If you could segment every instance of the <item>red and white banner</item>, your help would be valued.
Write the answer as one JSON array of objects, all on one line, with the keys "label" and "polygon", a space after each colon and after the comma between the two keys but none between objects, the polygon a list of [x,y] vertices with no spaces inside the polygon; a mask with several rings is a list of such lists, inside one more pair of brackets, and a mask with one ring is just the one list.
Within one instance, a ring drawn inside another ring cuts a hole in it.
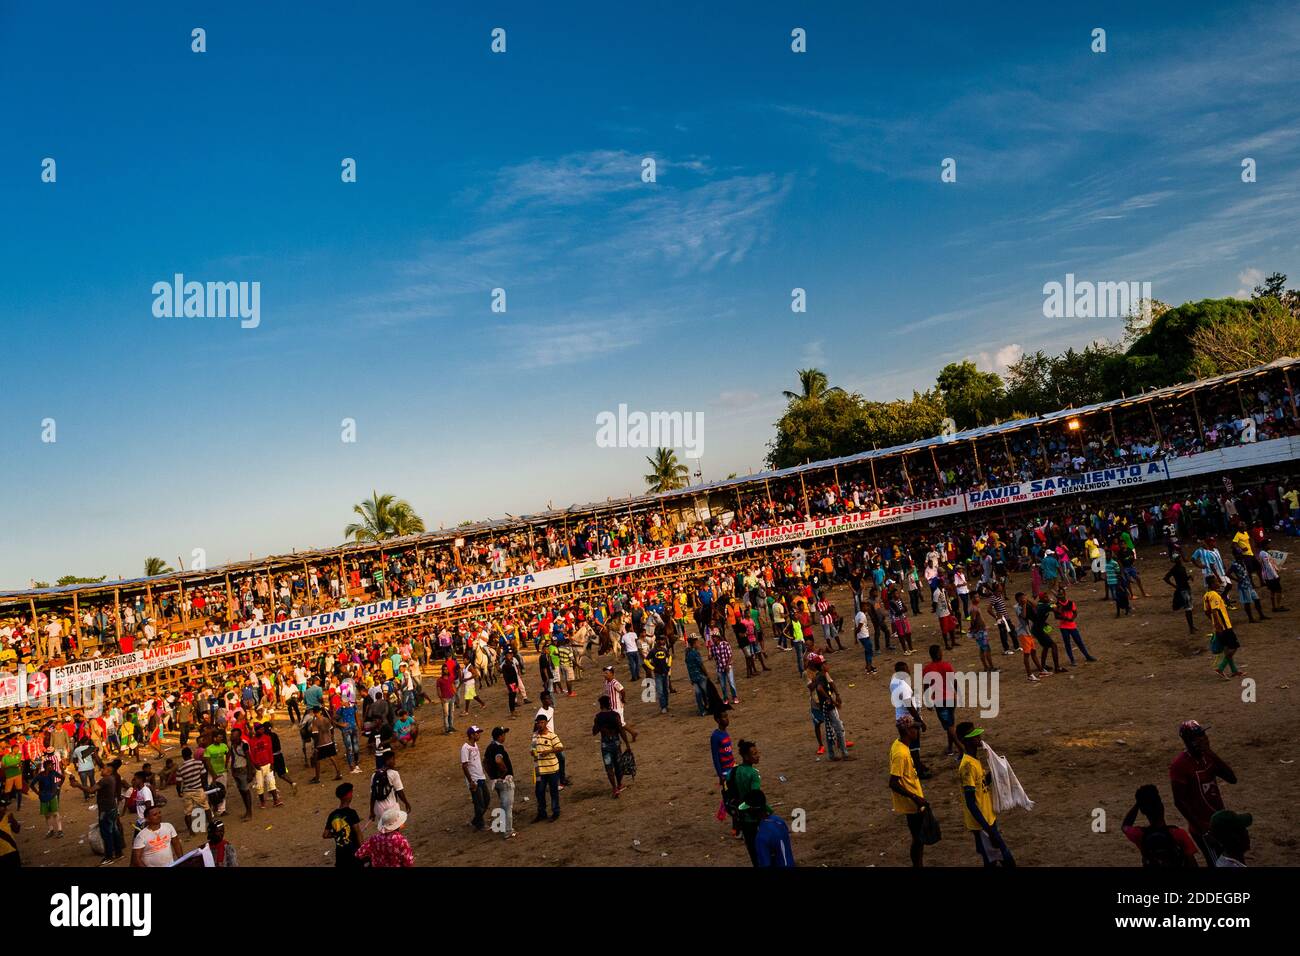
[{"label": "red and white banner", "polygon": [[824,518],[798,522],[773,528],[751,530],[745,533],[747,546],[753,548],[774,546],[909,521],[925,519],[964,511],[961,496],[954,495],[949,497],[882,508],[855,512]]},{"label": "red and white banner", "polygon": [[25,674],[6,672],[0,672],[0,707],[14,707],[24,703],[26,699]]},{"label": "red and white banner", "polygon": [[663,548],[636,552],[628,555],[607,557],[579,563],[573,567],[575,579],[581,580],[621,573],[627,571],[668,565],[746,549],[745,535],[738,533],[733,533],[701,541],[670,545]]},{"label": "red and white banner", "polygon": [[55,695],[142,674],[154,670],[199,659],[198,641],[191,639],[183,641],[110,657],[89,659],[50,669],[49,677],[49,694]]}]

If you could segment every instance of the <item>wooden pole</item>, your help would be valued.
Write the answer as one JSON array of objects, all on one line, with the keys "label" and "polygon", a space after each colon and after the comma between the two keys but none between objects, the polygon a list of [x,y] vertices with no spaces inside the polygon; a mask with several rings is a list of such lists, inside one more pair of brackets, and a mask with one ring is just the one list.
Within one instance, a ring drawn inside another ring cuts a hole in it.
[{"label": "wooden pole", "polygon": [[114,609],[115,631],[117,642],[120,647],[120,640],[122,632],[122,625],[120,607],[120,588],[115,588],[114,593]]},{"label": "wooden pole", "polygon": [[775,513],[774,503],[770,491],[770,480],[764,477],[764,481],[766,496],[769,504],[769,508]]},{"label": "wooden pole", "polygon": [[1291,402],[1293,418],[1300,418],[1300,405],[1297,404],[1297,399],[1295,393],[1292,388],[1289,377],[1288,369],[1284,368],[1283,373],[1284,382],[1286,386]]},{"label": "wooden pole", "polygon": [[1242,413],[1243,418],[1248,417],[1243,395],[1241,389],[1240,381],[1239,379],[1234,382],[1239,401],[1239,405]]},{"label": "wooden pole", "polygon": [[978,457],[977,444],[976,440],[972,438],[972,452],[977,473],[977,477],[980,482],[983,483],[984,479],[980,462]]},{"label": "wooden pole", "polygon": [[227,608],[226,619],[228,624],[232,622],[236,619],[235,612],[235,603],[233,599],[233,594],[230,576],[229,572],[225,572],[225,585],[227,600]]},{"label": "wooden pole", "polygon": [[1163,441],[1163,435],[1154,412],[1154,402],[1148,402],[1147,405],[1151,419],[1158,441]]},{"label": "wooden pole", "polygon": [[799,474],[803,499],[805,507],[804,514],[806,519],[811,517],[809,502],[806,489],[806,484],[802,472]]},{"label": "wooden pole", "polygon": [[1013,469],[1018,471],[1018,467],[1013,454],[1010,450],[1009,443],[1004,431],[1001,436],[1004,444],[1004,450],[1007,457],[1008,461]]},{"label": "wooden pole", "polygon": [[79,607],[79,601],[78,590],[73,590],[73,613],[74,633],[78,650],[82,649],[81,617]]},{"label": "wooden pole", "polygon": [[1037,424],[1035,424],[1036,435],[1040,449],[1044,467],[1046,470],[1050,471],[1050,462],[1046,451],[1046,447],[1042,440],[1041,427]]},{"label": "wooden pole", "polygon": [[1199,406],[1195,391],[1191,393],[1193,401],[1193,406],[1198,426],[1198,430],[1202,439],[1203,447],[1206,442],[1203,424],[1199,410]]},{"label": "wooden pole", "polygon": [[33,631],[37,645],[37,658],[41,659],[46,656],[42,652],[42,648],[48,651],[48,645],[44,644],[35,602],[33,597],[29,597],[29,604],[32,626]]},{"label": "wooden pole", "polygon": [[913,487],[909,472],[906,463],[906,455],[902,455],[900,459],[903,471],[908,487],[909,497],[913,496]]},{"label": "wooden pole", "polygon": [[942,472],[938,465],[936,456],[933,445],[929,449],[937,480],[941,488],[946,488],[946,484],[944,480]]},{"label": "wooden pole", "polygon": [[179,608],[181,615],[182,622],[188,622],[189,618],[188,614],[185,608],[184,597],[184,590],[183,581],[178,578],[178,598]]},{"label": "wooden pole", "polygon": [[[870,469],[872,477],[873,493],[873,508],[878,508],[881,502],[877,481],[876,473],[873,456],[868,459]],[[876,443],[873,441],[873,452],[877,449]]]}]

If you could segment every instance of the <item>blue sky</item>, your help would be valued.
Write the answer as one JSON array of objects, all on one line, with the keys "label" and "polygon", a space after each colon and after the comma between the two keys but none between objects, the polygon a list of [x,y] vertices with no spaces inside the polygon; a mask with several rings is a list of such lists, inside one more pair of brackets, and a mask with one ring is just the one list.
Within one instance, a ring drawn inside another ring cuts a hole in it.
[{"label": "blue sky", "polygon": [[[376,488],[407,496],[431,526],[616,496],[640,488],[644,451],[595,447],[595,414],[618,406],[705,413],[705,477],[759,469],[796,367],[818,365],[836,382],[881,400],[929,386],[942,364],[967,357],[995,369],[1024,349],[1057,349],[1117,332],[1117,320],[1044,320],[1041,286],[1068,273],[1098,280],[1147,280],[1163,301],[1235,294],[1276,268],[1300,279],[1296,224],[1300,201],[1300,11],[1293,5],[1087,4],[987,11],[963,4],[892,9],[869,4],[549,5],[313,4],[309,14],[259,4],[88,6],[71,16],[17,4],[0,8],[0,300],[6,363],[0,426],[7,448],[0,586],[69,573],[136,576],[146,555],[175,559],[203,547],[210,563],[338,543],[352,504]],[[261,282],[261,327],[245,330],[234,319],[154,318],[150,287],[180,271],[189,279]],[[790,289],[808,290],[808,313],[790,313]],[[808,53],[790,52],[791,28],[807,29]],[[357,159],[358,183],[340,182],[341,158]],[[191,28],[206,28],[208,53],[190,52]],[[1258,160],[1258,183],[1240,182],[1244,156]],[[491,288],[506,288],[508,312],[490,312]],[[957,183],[940,183],[942,158],[957,159]],[[492,55],[489,32],[507,29],[507,53]],[[1092,28],[1107,29],[1107,53],[1090,52]],[[341,419],[356,419],[358,442],[339,441]],[[658,183],[639,181],[645,156],[658,162]],[[40,182],[42,158],[57,160],[57,183]],[[56,419],[57,442],[41,443],[42,419]]]}]

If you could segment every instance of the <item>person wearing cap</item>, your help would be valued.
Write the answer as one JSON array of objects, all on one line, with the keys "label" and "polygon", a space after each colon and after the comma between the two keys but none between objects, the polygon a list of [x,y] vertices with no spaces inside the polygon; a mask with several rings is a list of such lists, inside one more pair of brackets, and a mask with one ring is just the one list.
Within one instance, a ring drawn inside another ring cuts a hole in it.
[{"label": "person wearing cap", "polygon": [[400,831],[407,821],[409,815],[403,810],[392,806],[383,812],[379,819],[377,833],[365,841],[356,851],[356,859],[363,861],[368,861],[373,868],[414,867],[414,858],[412,848]]},{"label": "person wearing cap", "polygon": [[899,661],[895,663],[894,674],[889,687],[890,702],[894,708],[896,721],[905,716],[913,718],[913,733],[909,735],[911,754],[913,765],[922,780],[930,778],[930,772],[922,760],[920,751],[921,733],[928,728],[920,710],[920,703],[908,678],[908,667],[906,662]]},{"label": "person wearing cap", "polygon": [[236,848],[225,839],[225,822],[217,818],[208,826],[206,843],[204,845],[211,853],[216,867],[238,867]]},{"label": "person wearing cap", "polygon": [[1245,857],[1250,848],[1249,828],[1254,820],[1251,814],[1239,814],[1229,810],[1220,810],[1211,817],[1210,834],[1219,850],[1214,866],[1225,868],[1246,868]]},{"label": "person wearing cap", "polygon": [[536,822],[546,821],[546,796],[549,790],[551,804],[550,821],[556,821],[560,815],[559,800],[559,752],[564,749],[561,741],[548,727],[546,716],[539,713],[535,719],[531,743],[531,753],[535,763],[536,780],[535,791],[537,810]]},{"label": "person wearing cap", "polygon": [[[513,806],[515,791],[512,762],[505,746],[505,739],[509,731],[509,727],[499,726],[491,731],[492,742],[484,754],[486,772],[491,782],[492,789],[496,792],[503,817],[503,835],[506,840],[517,836],[513,826]],[[493,829],[497,828],[494,822]]]},{"label": "person wearing cap", "polygon": [[891,794],[893,812],[904,815],[911,838],[910,853],[912,865],[917,868],[923,865],[923,811],[928,806],[913,759],[913,745],[919,741],[918,721],[908,712],[896,717],[898,737],[891,745],[889,756],[889,787]]},{"label": "person wearing cap", "polygon": [[625,712],[626,694],[624,686],[617,679],[612,665],[605,665],[603,669],[604,681],[604,696],[609,697],[612,709],[617,713],[635,743],[637,733],[625,719]]},{"label": "person wearing cap", "polygon": [[963,811],[965,826],[974,836],[977,852],[986,867],[998,866],[1015,867],[1015,861],[997,826],[990,788],[991,775],[985,771],[979,757],[979,748],[983,741],[984,730],[968,722],[962,722],[956,725],[956,735],[964,751],[958,767],[958,777],[964,800]]},{"label": "person wearing cap", "polygon": [[1171,763],[1169,771],[1175,805],[1189,823],[1189,831],[1209,865],[1214,865],[1217,854],[1208,838],[1212,815],[1225,808],[1217,781],[1221,779],[1234,786],[1237,781],[1235,773],[1211,748],[1206,727],[1191,719],[1180,724],[1179,734],[1185,748]]},{"label": "person wearing cap", "polygon": [[482,757],[478,743],[482,730],[478,725],[472,725],[467,730],[467,741],[461,746],[460,757],[461,767],[468,785],[474,808],[474,816],[470,824],[475,830],[481,832],[484,828],[484,817],[490,804],[489,790],[482,763]]},{"label": "person wearing cap", "polygon": [[789,868],[795,866],[788,827],[785,822],[768,804],[761,788],[750,792],[748,798],[737,807],[740,813],[754,816],[759,819],[755,834],[753,866],[763,868]]}]

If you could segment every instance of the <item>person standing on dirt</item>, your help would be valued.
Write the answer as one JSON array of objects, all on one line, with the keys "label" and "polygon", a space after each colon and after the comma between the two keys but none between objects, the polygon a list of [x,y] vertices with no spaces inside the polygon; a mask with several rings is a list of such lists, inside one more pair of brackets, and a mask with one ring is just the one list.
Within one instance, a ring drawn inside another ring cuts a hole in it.
[{"label": "person standing on dirt", "polygon": [[631,749],[631,743],[626,729],[617,712],[613,710],[609,696],[601,696],[598,702],[600,710],[595,716],[592,729],[592,736],[599,736],[602,762],[611,786],[612,798],[618,798],[624,790],[623,776],[622,746]]},{"label": "person standing on dirt", "polygon": [[1015,866],[1015,861],[997,826],[990,789],[991,775],[984,768],[979,759],[979,749],[984,731],[968,721],[956,725],[956,735],[960,743],[963,753],[958,769],[958,776],[963,794],[963,813],[966,829],[973,833],[978,854],[986,867],[1002,866],[1008,868]]},{"label": "person standing on dirt", "polygon": [[762,816],[752,804],[744,811],[740,810],[740,806],[747,803],[756,792],[761,792],[761,777],[757,767],[761,756],[757,743],[742,739],[739,743],[742,764],[732,769],[727,779],[728,805],[735,808],[735,813],[752,864],[757,867],[756,836]]},{"label": "person standing on dirt", "polygon": [[313,740],[312,767],[315,776],[307,782],[314,784],[321,784],[320,770],[322,760],[329,760],[335,772],[335,781],[343,779],[337,759],[337,746],[334,739],[334,723],[321,706],[312,709],[313,716],[310,725]]},{"label": "person standing on dirt", "polygon": [[1180,724],[1179,735],[1185,749],[1171,763],[1169,772],[1175,805],[1187,820],[1191,834],[1209,865],[1213,865],[1217,855],[1207,838],[1210,828],[1211,816],[1225,808],[1217,781],[1221,779],[1230,784],[1236,785],[1237,778],[1234,772],[1211,748],[1206,727],[1192,719]]},{"label": "person standing on dirt", "polygon": [[1190,581],[1181,550],[1176,548],[1172,552],[1172,564],[1161,580],[1173,587],[1172,610],[1184,611],[1189,634],[1195,634],[1195,627],[1192,606],[1192,594]]},{"label": "person standing on dirt", "polygon": [[913,761],[913,751],[919,739],[919,730],[916,719],[911,714],[904,714],[896,718],[898,737],[891,745],[889,756],[889,787],[891,794],[893,812],[904,815],[910,835],[910,856],[913,867],[921,867],[923,863],[924,840],[923,835],[923,816],[928,803],[925,798],[916,767]]}]

